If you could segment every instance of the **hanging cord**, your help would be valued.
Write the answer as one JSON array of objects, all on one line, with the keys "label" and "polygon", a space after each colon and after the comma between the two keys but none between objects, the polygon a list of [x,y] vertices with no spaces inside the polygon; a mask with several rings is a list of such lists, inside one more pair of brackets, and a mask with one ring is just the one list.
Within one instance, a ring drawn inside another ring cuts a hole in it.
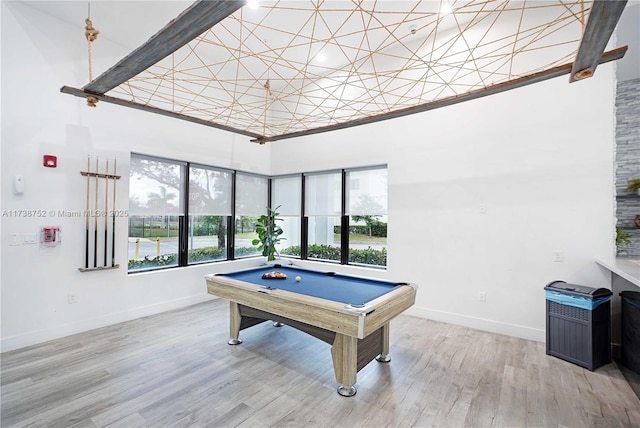
[{"label": "hanging cord", "polygon": [[[267,136],[266,135],[267,119],[267,115],[269,98],[272,94],[271,95],[270,81],[268,78],[266,82],[263,86],[264,87],[266,91],[265,96],[264,119],[263,124],[263,137]],[[263,140],[260,144],[264,144]]]},{"label": "hanging cord", "polygon": [[[94,28],[91,20],[90,19],[90,3],[88,6],[88,16],[85,21],[86,25],[85,30],[85,36],[88,42],[88,54],[89,76],[89,80],[93,82],[92,63],[92,43],[98,38],[99,31]],[[92,107],[96,107],[98,99],[92,96],[87,97],[87,102],[88,106]]]}]

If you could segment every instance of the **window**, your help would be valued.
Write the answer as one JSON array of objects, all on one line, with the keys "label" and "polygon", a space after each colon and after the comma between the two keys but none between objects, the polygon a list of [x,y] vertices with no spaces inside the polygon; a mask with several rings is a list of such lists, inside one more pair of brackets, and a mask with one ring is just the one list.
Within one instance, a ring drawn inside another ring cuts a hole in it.
[{"label": "window", "polygon": [[144,269],[176,266],[180,263],[178,259],[179,249],[179,218],[184,215],[183,188],[186,164],[178,162],[132,156],[130,172],[129,231],[129,271]]},{"label": "window", "polygon": [[[349,263],[360,264],[386,266],[387,252],[387,169],[382,167],[377,169],[355,170],[346,172],[346,179],[349,183],[346,199],[346,205],[349,222],[348,240],[349,244]],[[357,182],[357,186],[352,185]]]},{"label": "window", "polygon": [[188,229],[188,258],[188,264],[227,259],[227,236],[228,222],[231,217],[232,197],[232,182],[233,172],[206,167],[190,166],[189,171],[189,186],[188,209],[189,216]]},{"label": "window", "polygon": [[341,241],[340,232],[342,209],[342,176],[341,172],[305,175],[305,208],[304,213],[307,220],[307,259],[341,261]]},{"label": "window", "polygon": [[257,217],[265,213],[268,205],[268,177],[242,173],[224,169],[136,154],[132,154],[130,173],[129,272],[189,265],[236,258],[257,253],[257,249],[251,245]]},{"label": "window", "polygon": [[258,218],[267,213],[267,206],[276,210],[284,233],[276,249],[281,256],[345,264],[387,266],[387,167],[383,166],[271,177],[137,154],[131,154],[128,263],[129,272],[197,264],[259,255],[259,250],[251,242],[258,237],[255,231]]},{"label": "window", "polygon": [[259,217],[267,212],[268,202],[268,190],[269,180],[265,177],[238,172],[236,175],[236,198],[235,205],[236,209],[235,226],[235,254],[236,258],[259,254],[257,247],[252,245],[252,240],[259,237],[255,231],[256,222]]},{"label": "window", "polygon": [[305,197],[304,206],[306,225],[305,231],[307,240],[306,256],[303,248],[301,252],[303,258],[369,266],[387,266],[387,170],[386,166],[345,170],[336,172],[305,174],[304,193]]},{"label": "window", "polygon": [[283,219],[278,224],[282,227],[283,231],[282,240],[276,247],[279,254],[283,256],[288,256],[301,257],[301,227],[302,177],[299,175],[272,178],[271,182],[272,196],[272,207],[279,213],[278,218]]}]

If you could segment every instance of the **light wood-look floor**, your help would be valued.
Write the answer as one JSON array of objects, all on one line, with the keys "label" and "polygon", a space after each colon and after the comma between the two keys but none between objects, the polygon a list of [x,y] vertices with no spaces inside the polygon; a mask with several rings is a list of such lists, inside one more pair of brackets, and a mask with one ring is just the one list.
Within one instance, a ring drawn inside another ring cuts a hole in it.
[{"label": "light wood-look floor", "polygon": [[108,427],[339,427],[623,427],[640,426],[640,402],[613,363],[592,372],[546,354],[544,344],[406,316],[397,317],[391,324],[391,364],[372,362],[358,374],[358,394],[349,399],[337,395],[328,344],[288,327],[276,328],[267,323],[242,331],[243,345],[228,346],[228,302],[219,300],[96,330],[1,355],[1,426]]}]

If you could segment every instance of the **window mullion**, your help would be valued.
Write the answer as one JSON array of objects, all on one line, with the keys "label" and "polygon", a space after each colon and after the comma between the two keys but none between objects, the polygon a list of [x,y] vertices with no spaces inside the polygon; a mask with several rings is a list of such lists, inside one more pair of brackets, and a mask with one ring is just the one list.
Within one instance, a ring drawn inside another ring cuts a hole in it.
[{"label": "window mullion", "polygon": [[308,218],[305,214],[305,174],[301,174],[301,219],[300,252],[300,256],[301,260],[306,260],[308,257]]},{"label": "window mullion", "polygon": [[235,241],[236,227],[235,223],[236,215],[236,185],[237,173],[232,171],[231,190],[231,201],[233,201],[230,206],[231,210],[231,215],[228,219],[227,226],[227,260],[235,260]]},{"label": "window mullion", "polygon": [[346,190],[347,176],[347,172],[342,169],[341,178],[341,231],[340,236],[341,258],[341,264],[348,264],[349,256],[349,218],[347,214],[347,194]]},{"label": "window mullion", "polygon": [[188,163],[183,166],[184,170],[184,179],[182,183],[182,192],[181,196],[183,201],[184,211],[180,217],[181,221],[179,219],[179,247],[178,251],[179,255],[179,266],[187,266],[189,262],[188,259],[188,236],[190,228],[189,225],[189,179],[190,164]]}]

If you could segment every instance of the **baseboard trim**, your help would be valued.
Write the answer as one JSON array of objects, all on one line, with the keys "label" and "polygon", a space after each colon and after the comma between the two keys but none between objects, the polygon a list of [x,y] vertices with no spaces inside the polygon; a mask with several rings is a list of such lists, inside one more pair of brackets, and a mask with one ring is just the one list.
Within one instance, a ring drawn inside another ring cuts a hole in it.
[{"label": "baseboard trim", "polygon": [[[207,293],[181,298],[89,319],[80,320],[76,322],[0,339],[0,346],[1,352],[6,352],[103,327],[188,306],[210,300],[214,297]],[[436,321],[459,325],[485,331],[542,342],[546,340],[545,331],[538,329],[504,323],[496,321],[414,306],[406,311],[406,314]]]},{"label": "baseboard trim", "polygon": [[94,318],[85,319],[23,334],[0,339],[0,349],[2,353],[30,346],[79,333],[144,317],[184,307],[214,299],[214,297],[207,293],[185,297],[119,312],[109,314]]},{"label": "baseboard trim", "polygon": [[541,342],[546,342],[546,334],[544,329],[537,329],[529,327],[509,324],[497,321],[474,317],[448,312],[413,306],[404,313],[411,315],[436,321],[468,327],[479,330],[495,333]]}]

